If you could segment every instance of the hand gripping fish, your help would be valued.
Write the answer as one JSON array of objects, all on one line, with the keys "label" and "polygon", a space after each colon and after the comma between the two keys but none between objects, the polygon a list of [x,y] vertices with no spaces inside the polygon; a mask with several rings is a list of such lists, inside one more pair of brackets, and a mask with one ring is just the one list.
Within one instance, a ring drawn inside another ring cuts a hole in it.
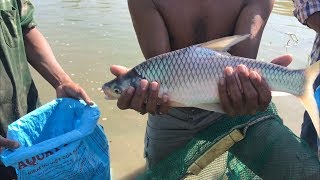
[{"label": "hand gripping fish", "polygon": [[141,79],[145,79],[150,82],[155,81],[160,84],[159,97],[166,93],[169,97],[171,107],[195,107],[211,111],[223,112],[219,102],[218,86],[219,78],[224,77],[224,69],[229,66],[234,68],[241,64],[245,65],[249,70],[253,70],[259,73],[266,81],[272,91],[289,93],[299,98],[310,116],[318,134],[318,153],[320,156],[320,143],[319,139],[320,129],[320,124],[319,113],[312,86],[320,71],[320,60],[306,69],[301,69],[293,70],[279,65],[247,58],[232,56],[225,52],[232,46],[248,38],[251,35],[236,36],[227,37],[188,47],[153,57],[134,67],[126,74],[106,83],[102,88],[108,99],[116,99],[120,97],[121,93],[130,86],[134,87],[138,87]]}]

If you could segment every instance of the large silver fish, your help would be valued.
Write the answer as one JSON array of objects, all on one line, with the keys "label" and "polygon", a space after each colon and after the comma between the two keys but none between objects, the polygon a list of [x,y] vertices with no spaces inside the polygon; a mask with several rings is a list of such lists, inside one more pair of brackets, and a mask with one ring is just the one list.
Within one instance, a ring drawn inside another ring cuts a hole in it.
[{"label": "large silver fish", "polygon": [[137,87],[141,79],[146,79],[149,81],[157,81],[160,85],[159,98],[165,92],[169,97],[171,106],[181,106],[196,107],[212,111],[223,112],[219,104],[219,97],[217,89],[219,78],[224,76],[224,69],[229,66],[234,68],[241,64],[245,65],[249,70],[253,70],[257,72],[265,79],[272,91],[285,92],[294,95],[300,99],[311,117],[319,138],[320,130],[319,114],[312,87],[314,81],[320,71],[320,61],[305,69],[293,70],[274,64],[241,57],[232,56],[226,52],[230,47],[249,37],[249,35],[241,36],[237,35],[211,41],[206,43],[195,45],[174,51],[151,58],[133,68],[125,75],[106,83],[102,88],[108,99],[115,99],[119,98],[121,93],[130,86]]}]

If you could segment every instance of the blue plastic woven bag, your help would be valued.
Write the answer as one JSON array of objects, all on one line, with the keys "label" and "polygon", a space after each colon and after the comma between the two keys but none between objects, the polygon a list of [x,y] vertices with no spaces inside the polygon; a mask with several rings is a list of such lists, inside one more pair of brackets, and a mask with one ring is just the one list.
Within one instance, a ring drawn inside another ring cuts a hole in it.
[{"label": "blue plastic woven bag", "polygon": [[314,95],[318,106],[319,111],[320,109],[320,86],[318,86],[318,88],[316,90]]},{"label": "blue plastic woven bag", "polygon": [[80,180],[91,179],[101,180],[110,179],[109,148],[107,139],[101,127],[97,124],[100,114],[97,105],[89,106],[82,101],[66,98],[61,98],[48,103],[33,111],[9,125],[7,137],[20,142],[20,147],[14,151],[8,150],[3,151],[1,155],[1,161],[7,166],[12,166],[16,169],[19,180],[48,179],[75,179]]}]

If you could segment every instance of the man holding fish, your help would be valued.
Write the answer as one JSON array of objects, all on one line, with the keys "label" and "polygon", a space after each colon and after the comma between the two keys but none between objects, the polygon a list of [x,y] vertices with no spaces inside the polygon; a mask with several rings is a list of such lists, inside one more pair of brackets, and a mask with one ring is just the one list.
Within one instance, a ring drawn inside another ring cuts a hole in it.
[{"label": "man holding fish", "polygon": [[[317,32],[316,36],[311,54],[311,60],[312,60],[311,64],[315,63],[316,61],[320,60],[320,1],[314,0],[308,0],[304,1],[298,0],[294,0],[295,10],[294,9],[294,14],[301,23],[308,26]],[[311,120],[309,115],[306,111],[304,115],[304,120],[302,125],[301,134],[301,138],[305,140],[310,146],[314,151],[317,151],[317,133],[315,128]],[[314,84],[314,89],[319,86],[320,86],[320,77],[319,75]]]},{"label": "man holding fish", "polygon": [[[251,65],[256,62],[239,57],[256,58],[263,30],[273,6],[273,0],[253,1],[255,0],[241,1],[230,0],[226,1],[189,1],[176,0],[172,1],[130,0],[128,2],[133,23],[141,49],[147,61],[129,70],[120,66],[111,66],[111,72],[119,78],[104,85],[103,89],[108,99],[118,99],[118,108],[123,109],[133,109],[143,114],[150,113],[147,125],[145,141],[145,154],[149,168],[168,156],[172,152],[186,144],[195,134],[218,121],[224,116],[223,112],[230,116],[253,115],[258,111],[264,111],[268,106],[271,100],[271,90],[288,92],[302,98],[308,109],[312,112],[313,122],[319,123],[319,115],[310,89],[310,85],[318,74],[319,64],[313,66],[309,70],[297,71],[288,70],[278,65],[287,66],[292,60],[291,56],[286,55],[273,60],[275,65],[257,62],[261,65]],[[238,143],[237,150],[240,154],[246,152],[246,145],[257,150],[263,147],[254,147],[254,134],[260,134],[260,132],[252,130],[251,135]],[[315,156],[299,160],[298,162],[314,164],[319,169],[318,163]],[[285,144],[290,141],[294,143],[294,136],[281,139],[278,144]],[[293,87],[285,87],[287,81],[277,82],[273,80],[283,78],[289,80]],[[301,143],[293,145],[304,151]],[[242,36],[223,37],[238,34],[251,34]],[[286,154],[284,147],[277,153]],[[264,138],[273,131],[266,130]],[[272,75],[278,70],[282,72],[276,76]],[[256,123],[262,125],[269,122],[264,121]],[[295,74],[296,80],[287,74]],[[265,71],[260,68],[262,67],[271,69]],[[213,39],[217,40],[204,43]]]}]

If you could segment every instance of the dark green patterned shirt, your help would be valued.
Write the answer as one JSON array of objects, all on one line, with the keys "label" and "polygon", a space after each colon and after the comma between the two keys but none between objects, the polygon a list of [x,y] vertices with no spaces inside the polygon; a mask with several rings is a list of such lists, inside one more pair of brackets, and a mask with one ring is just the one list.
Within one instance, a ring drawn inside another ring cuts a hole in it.
[{"label": "dark green patterned shirt", "polygon": [[0,0],[0,25],[1,29],[0,34],[0,78],[0,132],[5,133],[8,125],[22,116],[35,109],[38,105],[38,94],[32,79],[28,65],[25,49],[23,38],[23,33],[30,28],[34,27],[35,25],[33,17],[34,8],[29,0]]}]

